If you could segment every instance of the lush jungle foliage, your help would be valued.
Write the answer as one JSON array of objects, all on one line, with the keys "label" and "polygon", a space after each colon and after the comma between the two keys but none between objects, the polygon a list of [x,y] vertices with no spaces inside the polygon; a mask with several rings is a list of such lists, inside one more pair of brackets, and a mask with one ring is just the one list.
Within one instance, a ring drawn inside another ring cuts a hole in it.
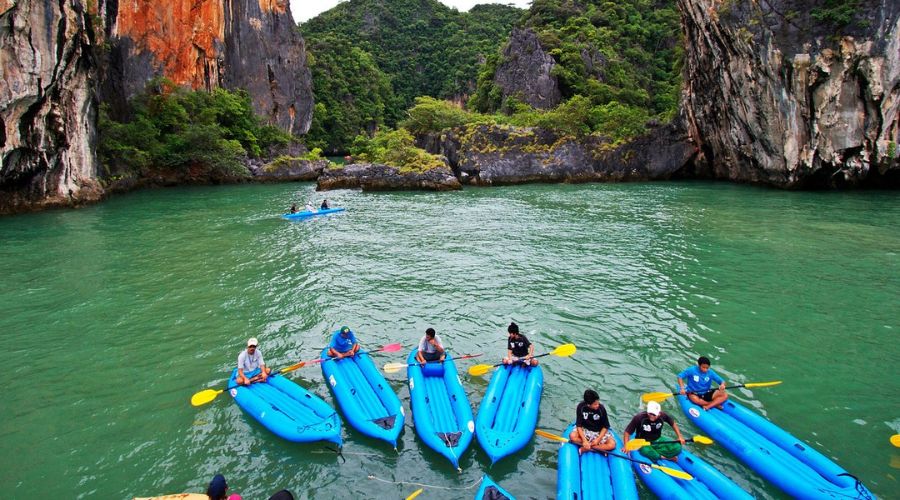
[{"label": "lush jungle foliage", "polygon": [[218,88],[211,92],[186,90],[166,80],[155,80],[149,85],[146,93],[135,97],[129,103],[130,119],[119,121],[111,119],[104,108],[101,112],[99,127],[101,160],[108,170],[107,175],[150,175],[156,169],[192,171],[220,177],[247,176],[244,158],[258,157],[271,146],[287,144],[291,137],[273,126],[262,125],[253,112],[248,94],[243,91],[232,92]]},{"label": "lush jungle foliage", "polygon": [[430,154],[415,146],[413,137],[409,131],[403,128],[395,130],[386,129],[378,132],[371,138],[362,134],[355,138],[351,151],[354,161],[381,163],[400,168],[400,172],[415,171],[424,171],[443,166],[443,162],[438,156]]},{"label": "lush jungle foliage", "polygon": [[[678,16],[673,0],[631,0],[624,2],[612,2],[604,0],[535,0],[522,25],[538,33],[543,48],[553,57],[556,65],[552,73],[557,77],[564,100],[578,96],[588,99],[593,109],[588,114],[594,118],[586,121],[593,130],[623,136],[635,131],[632,124],[642,118],[654,116],[666,121],[672,117],[677,107],[680,84],[680,53]],[[518,109],[521,105],[512,98],[505,99],[494,83],[494,73],[501,62],[499,54],[488,60],[479,75],[478,88],[470,101],[470,106],[481,112],[502,111],[508,114]],[[619,123],[628,122],[624,128],[610,124],[609,119]]]},{"label": "lush jungle foliage", "polygon": [[395,126],[418,95],[463,100],[473,92],[480,63],[499,49],[524,11],[508,6],[492,4],[476,6],[464,14],[434,0],[356,0],[342,3],[300,26],[311,56],[315,99],[324,105],[325,116],[315,122],[309,137],[312,143],[329,151],[342,151],[358,133],[370,133],[379,125]]}]

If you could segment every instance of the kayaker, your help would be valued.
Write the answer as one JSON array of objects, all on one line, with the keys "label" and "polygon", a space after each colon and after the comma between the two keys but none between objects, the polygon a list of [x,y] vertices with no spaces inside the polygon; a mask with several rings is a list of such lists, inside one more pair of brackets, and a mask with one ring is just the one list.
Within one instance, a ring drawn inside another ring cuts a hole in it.
[{"label": "kayaker", "polygon": [[354,356],[359,351],[359,345],[354,334],[348,326],[344,326],[334,334],[329,345],[328,356],[337,359],[341,359]]},{"label": "kayaker", "polygon": [[508,328],[508,352],[506,357],[502,360],[503,364],[507,364],[520,363],[532,366],[537,366],[538,360],[533,358],[534,345],[530,343],[526,336],[519,333],[519,327],[515,322],[511,322]]},{"label": "kayaker", "polygon": [[308,201],[305,206],[305,209],[307,212],[314,213],[316,212],[316,210],[310,201]]},{"label": "kayaker", "polygon": [[290,213],[293,214],[297,213],[299,210],[296,203],[293,203],[290,208]]},{"label": "kayaker", "polygon": [[[250,338],[247,343],[247,348],[239,354],[238,361],[236,382],[241,385],[248,385],[255,382],[266,382],[271,370],[265,365],[263,357],[261,353],[258,349],[258,340],[255,338]],[[258,374],[248,379],[244,373],[249,373],[257,369],[261,370]]]},{"label": "kayaker", "polygon": [[429,361],[443,361],[445,358],[445,350],[440,338],[436,335],[436,331],[432,328],[428,328],[425,334],[420,341],[418,347],[418,351],[416,355],[416,360],[420,363],[425,363]]},{"label": "kayaker", "polygon": [[[711,408],[718,407],[728,399],[725,387],[725,381],[714,371],[710,369],[711,361],[705,356],[700,356],[696,365],[686,369],[678,375],[678,382],[680,389],[680,394],[685,395],[694,403],[706,410]],[[717,388],[711,388],[712,381],[719,384]],[[684,385],[687,380],[687,386]]]},{"label": "kayaker", "polygon": [[327,199],[323,199],[323,201],[320,207],[320,209],[325,210],[330,208],[329,204]]},{"label": "kayaker", "polygon": [[588,388],[583,395],[583,401],[577,404],[575,428],[570,434],[569,440],[580,446],[579,454],[589,451],[612,451],[615,447],[615,441],[609,431],[609,422],[607,412],[600,402],[598,393]]},{"label": "kayaker", "polygon": [[227,495],[228,486],[226,480],[222,474],[216,474],[208,486],[206,494],[210,500],[236,500],[241,500],[241,496],[237,494]]},{"label": "kayaker", "polygon": [[[626,451],[625,447],[630,439],[633,432],[636,439],[643,439],[648,441],[652,444],[639,449],[641,454],[653,461],[663,459],[677,461],[677,456],[681,451],[685,441],[676,423],[673,418],[661,410],[661,405],[655,401],[650,401],[647,406],[647,410],[640,412],[634,416],[624,431],[622,452]],[[667,423],[675,430],[679,443],[654,443],[660,438],[664,422]]]}]

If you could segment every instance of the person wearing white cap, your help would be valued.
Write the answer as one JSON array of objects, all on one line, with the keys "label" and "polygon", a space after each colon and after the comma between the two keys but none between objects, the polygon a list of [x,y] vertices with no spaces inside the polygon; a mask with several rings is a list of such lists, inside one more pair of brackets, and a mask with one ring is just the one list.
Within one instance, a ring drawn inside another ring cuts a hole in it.
[{"label": "person wearing white cap", "polygon": [[[262,355],[258,348],[258,340],[255,338],[250,338],[247,342],[247,348],[239,354],[238,361],[236,382],[241,385],[248,385],[255,382],[266,382],[271,370],[266,366]],[[247,374],[257,371],[259,372],[248,378]]]},{"label": "person wearing white cap", "polygon": [[[661,405],[655,401],[650,401],[647,406],[647,410],[639,413],[634,416],[624,431],[622,452],[625,452],[627,444],[631,438],[633,432],[636,439],[643,439],[649,441],[651,445],[640,448],[640,453],[654,462],[663,459],[677,461],[677,457],[680,453],[685,442],[679,428],[673,418],[661,410]],[[675,430],[679,443],[655,443],[661,436],[663,423],[667,423]]]}]

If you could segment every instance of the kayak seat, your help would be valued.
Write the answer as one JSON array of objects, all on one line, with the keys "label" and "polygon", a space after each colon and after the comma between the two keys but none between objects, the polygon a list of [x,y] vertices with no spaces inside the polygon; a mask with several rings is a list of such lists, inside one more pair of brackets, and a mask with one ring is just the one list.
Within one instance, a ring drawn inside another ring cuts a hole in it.
[{"label": "kayak seat", "polygon": [[508,500],[509,498],[498,490],[495,486],[488,486],[484,491],[482,499],[487,500]]},{"label": "kayak seat", "polygon": [[385,429],[389,430],[393,428],[396,419],[396,415],[391,415],[391,416],[372,419],[371,421],[376,424]]},{"label": "kayak seat", "polygon": [[425,377],[443,377],[444,373],[444,368],[443,363],[426,363],[422,368],[422,372]]},{"label": "kayak seat", "polygon": [[460,432],[454,432],[450,433],[444,432],[437,432],[436,434],[440,437],[443,442],[447,443],[450,448],[455,447],[458,443],[462,433]]}]

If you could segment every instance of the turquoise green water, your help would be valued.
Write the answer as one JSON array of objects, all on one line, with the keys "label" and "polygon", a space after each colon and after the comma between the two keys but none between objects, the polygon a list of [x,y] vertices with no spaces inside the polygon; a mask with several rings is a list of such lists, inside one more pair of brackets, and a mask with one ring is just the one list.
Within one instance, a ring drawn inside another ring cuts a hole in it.
[{"label": "turquoise green water", "polygon": [[[0,489],[4,498],[114,498],[202,490],[215,472],[225,473],[233,491],[259,499],[285,487],[310,498],[400,498],[419,488],[403,481],[432,485],[420,498],[469,498],[490,461],[475,442],[462,458],[462,474],[417,439],[409,418],[397,452],[344,426],[346,464],[323,446],[285,443],[241,412],[226,394],[201,409],[187,403],[194,391],[221,385],[247,337],[257,336],[268,363],[276,368],[315,357],[334,326],[350,324],[369,347],[400,341],[408,348],[432,325],[456,353],[486,352],[477,362],[493,362],[503,352],[505,325],[514,318],[542,352],[566,341],[579,346],[574,358],[544,358],[546,382],[539,427],[559,433],[574,416],[574,406],[586,387],[597,388],[619,430],[638,408],[641,392],[668,390],[676,373],[700,354],[709,355],[720,374],[733,381],[785,380],[782,386],[732,394],[836,460],[883,498],[896,495],[900,450],[887,442],[900,429],[900,342],[900,198],[895,192],[793,193],[722,184],[648,184],[508,187],[443,194],[333,192],[326,194],[346,213],[305,222],[286,222],[277,215],[294,201],[322,200],[312,184],[171,189],[135,193],[79,210],[0,218],[0,339],[7,359],[0,431]],[[489,470],[497,481],[522,498],[555,496],[557,444],[538,440]],[[715,445],[698,452],[758,497],[781,497],[780,493]],[[318,367],[294,371],[292,378],[333,403]],[[475,410],[489,380],[463,378]],[[388,377],[408,409],[409,396],[402,373]],[[676,404],[664,405],[691,432]],[[406,352],[381,356],[379,363],[402,360]]]}]

